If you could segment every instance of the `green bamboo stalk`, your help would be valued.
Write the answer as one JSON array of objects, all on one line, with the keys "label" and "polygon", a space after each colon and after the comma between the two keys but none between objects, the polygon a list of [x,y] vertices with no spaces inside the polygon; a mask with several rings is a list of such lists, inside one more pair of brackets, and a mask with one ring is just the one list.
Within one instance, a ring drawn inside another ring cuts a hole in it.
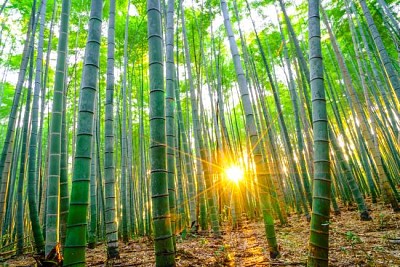
[{"label": "green bamboo stalk", "polygon": [[58,54],[56,68],[54,91],[52,112],[51,119],[51,125],[49,143],[49,163],[47,188],[46,223],[46,231],[45,254],[47,256],[59,241],[59,200],[60,194],[59,190],[60,184],[60,171],[61,149],[62,111],[63,113],[63,100],[66,88],[65,89],[66,66],[68,47],[68,31],[70,7],[70,0],[64,0],[62,6],[60,28],[58,47]]},{"label": "green bamboo stalk", "polygon": [[171,225],[173,236],[173,242],[176,251],[176,243],[175,239],[176,229],[176,211],[175,188],[175,124],[174,114],[175,110],[175,78],[174,47],[174,0],[168,0],[167,8],[166,29],[167,27],[166,34],[166,127],[167,149],[167,169],[168,183],[169,205],[171,216]]},{"label": "green bamboo stalk", "polygon": [[20,157],[20,164],[18,181],[17,192],[17,217],[16,224],[17,242],[17,246],[16,255],[22,255],[24,250],[24,203],[23,199],[24,193],[24,183],[26,172],[26,165],[28,153],[27,154],[27,149],[29,146],[28,134],[30,126],[29,119],[31,109],[30,108],[30,101],[32,92],[33,72],[33,58],[34,58],[32,49],[30,58],[31,58],[29,66],[29,77],[26,102],[24,115],[22,135],[22,147]]},{"label": "green bamboo stalk", "polygon": [[62,246],[65,244],[65,239],[67,218],[68,214],[69,204],[68,174],[68,154],[67,119],[67,110],[66,112],[67,104],[67,83],[63,86],[65,86],[63,101],[62,121],[61,136],[61,146],[60,169],[60,201],[59,205],[60,211],[59,210],[60,216],[59,220],[60,228],[59,226],[60,232],[60,242]]},{"label": "green bamboo stalk", "polygon": [[[39,105],[39,95],[41,90],[43,92],[41,81],[43,57],[43,51],[46,5],[46,0],[41,1],[41,8],[39,24],[39,35],[37,53],[34,94],[32,106],[32,121],[29,148],[28,171],[28,191],[29,213],[36,251],[39,255],[43,253],[44,245],[44,241],[43,236],[39,222],[36,191],[39,171],[37,169],[36,160],[37,156],[36,152],[38,147],[38,127]],[[39,134],[39,140],[42,138]]]},{"label": "green bamboo stalk", "polygon": [[114,96],[114,81],[115,41],[115,0],[110,0],[109,23],[108,27],[107,62],[107,79],[106,92],[105,115],[105,128],[104,132],[105,136],[105,148],[104,152],[105,154],[104,163],[105,185],[105,219],[107,243],[107,256],[109,260],[119,258],[118,237],[116,219],[117,215],[116,210],[115,165],[114,160],[114,127],[113,123],[114,117],[113,112],[114,104],[113,106]]},{"label": "green bamboo stalk", "polygon": [[[90,168],[90,218],[88,238],[88,248],[92,249],[96,247],[97,243],[97,198],[96,194],[97,188],[97,181],[96,183],[97,175],[97,168],[96,164],[97,160],[96,155],[96,138],[92,138],[91,157],[92,158]],[[96,131],[96,127],[93,127],[93,135],[95,136],[97,135]],[[96,124],[96,118],[94,123]]]},{"label": "green bamboo stalk", "polygon": [[359,0],[362,9],[368,26],[368,28],[371,34],[377,49],[380,56],[380,59],[385,69],[385,74],[390,82],[390,86],[394,91],[396,95],[398,100],[400,101],[400,83],[398,73],[395,69],[393,65],[379,33],[374,21],[368,8],[365,0]]},{"label": "green bamboo stalk", "polygon": [[128,225],[128,213],[127,208],[128,204],[127,199],[128,192],[127,179],[127,160],[128,155],[127,148],[126,118],[127,112],[127,81],[128,47],[128,39],[129,17],[129,13],[130,1],[128,1],[128,9],[126,15],[125,25],[124,46],[124,55],[122,89],[122,112],[121,135],[121,187],[120,194],[121,198],[122,214],[122,237],[124,242],[129,242]]},{"label": "green bamboo stalk", "polygon": [[323,71],[321,47],[320,17],[319,14],[319,0],[309,0],[309,5],[308,14],[309,22],[308,26],[309,30],[309,51],[310,77],[312,100],[312,109],[314,144],[314,166],[313,189],[313,198],[309,245],[308,266],[328,266],[329,240],[329,223],[330,201],[331,188],[329,150],[328,127]]},{"label": "green bamboo stalk", "polygon": [[76,142],[76,150],[71,195],[70,206],[68,216],[66,241],[64,251],[64,266],[85,266],[86,261],[85,256],[88,206],[90,175],[91,151],[92,140],[93,136],[95,103],[98,81],[99,57],[102,16],[102,0],[93,0],[91,3],[91,9],[88,30],[88,37],[85,52],[85,62],[83,68],[79,106],[78,124]]},{"label": "green bamboo stalk", "polygon": [[149,57],[150,99],[149,105],[150,109],[150,160],[152,203],[152,217],[154,229],[154,240],[155,248],[156,266],[175,266],[175,252],[173,242],[173,235],[171,227],[171,217],[169,207],[168,185],[166,165],[165,114],[165,100],[163,66],[163,45],[161,15],[160,4],[160,0],[147,0],[148,33]]},{"label": "green bamboo stalk", "polygon": [[289,78],[288,85],[291,99],[295,115],[295,120],[296,132],[298,148],[298,158],[299,156],[301,174],[305,191],[306,199],[311,207],[312,199],[311,192],[305,160],[303,152],[304,148],[303,136],[302,135],[299,116],[299,108],[297,102],[298,97],[295,89],[295,85],[294,81],[290,62],[286,44],[281,27],[279,24],[282,39],[283,43],[284,56]]},{"label": "green bamboo stalk", "polygon": [[[187,132],[183,121],[182,108],[180,99],[179,84],[179,76],[176,76],[177,80],[177,83],[175,87],[176,106],[177,114],[178,127],[179,129],[182,146],[183,152],[183,161],[185,165],[185,172],[187,180],[187,184],[188,190],[187,188],[188,195],[189,201],[188,199],[189,213],[190,227],[194,229],[193,227],[197,227],[198,223],[196,213],[196,188],[194,179],[194,175],[191,153],[189,149]],[[179,64],[177,67],[177,73],[179,73]],[[177,60],[178,63],[178,57]]]}]

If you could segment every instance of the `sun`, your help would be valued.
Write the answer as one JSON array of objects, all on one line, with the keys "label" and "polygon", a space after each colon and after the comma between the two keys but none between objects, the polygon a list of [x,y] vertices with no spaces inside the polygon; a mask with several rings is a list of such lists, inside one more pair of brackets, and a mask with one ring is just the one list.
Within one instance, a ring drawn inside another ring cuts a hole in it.
[{"label": "sun", "polygon": [[238,184],[240,180],[242,180],[244,176],[244,172],[242,168],[238,166],[234,165],[225,169],[225,171],[226,175],[229,180]]}]

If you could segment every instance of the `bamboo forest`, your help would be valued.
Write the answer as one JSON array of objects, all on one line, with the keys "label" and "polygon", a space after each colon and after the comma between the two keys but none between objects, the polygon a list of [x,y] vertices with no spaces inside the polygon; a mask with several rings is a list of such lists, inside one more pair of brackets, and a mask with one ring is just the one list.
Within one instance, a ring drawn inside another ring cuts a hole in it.
[{"label": "bamboo forest", "polygon": [[129,0],[0,0],[0,266],[9,266],[350,266],[400,267],[400,0],[394,0]]}]

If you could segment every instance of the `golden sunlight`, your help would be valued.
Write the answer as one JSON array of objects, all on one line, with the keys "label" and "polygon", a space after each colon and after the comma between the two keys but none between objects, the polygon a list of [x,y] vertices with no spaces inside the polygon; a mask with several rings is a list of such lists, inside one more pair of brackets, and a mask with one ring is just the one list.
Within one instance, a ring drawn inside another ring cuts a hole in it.
[{"label": "golden sunlight", "polygon": [[238,184],[239,181],[243,179],[244,175],[244,172],[242,168],[238,166],[234,165],[229,167],[225,170],[226,175],[229,180]]}]

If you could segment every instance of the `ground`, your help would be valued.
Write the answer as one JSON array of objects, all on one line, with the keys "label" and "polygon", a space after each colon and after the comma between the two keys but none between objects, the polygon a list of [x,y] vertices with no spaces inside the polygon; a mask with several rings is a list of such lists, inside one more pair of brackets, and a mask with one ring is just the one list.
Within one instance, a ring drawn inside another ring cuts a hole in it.
[{"label": "ground", "polygon": [[[291,225],[283,227],[277,225],[276,229],[281,255],[277,260],[270,260],[262,222],[251,222],[245,219],[237,231],[225,226],[222,237],[217,239],[207,232],[196,236],[190,236],[183,240],[178,238],[177,247],[177,266],[305,266],[307,257],[307,246],[309,231],[309,225],[303,216],[293,215],[289,218]],[[342,208],[342,215],[332,215],[330,227],[330,266],[380,266],[384,267],[395,266],[400,266],[400,214],[391,212],[389,208],[381,204],[373,204],[371,208],[373,221],[360,221],[358,213],[354,208]],[[120,245],[121,259],[115,266],[154,266],[153,246],[151,240],[142,238]],[[95,249],[87,251],[88,266],[105,266],[106,258],[105,245],[100,245]],[[3,266],[33,266],[34,261],[28,253],[25,256],[7,260]]]}]

